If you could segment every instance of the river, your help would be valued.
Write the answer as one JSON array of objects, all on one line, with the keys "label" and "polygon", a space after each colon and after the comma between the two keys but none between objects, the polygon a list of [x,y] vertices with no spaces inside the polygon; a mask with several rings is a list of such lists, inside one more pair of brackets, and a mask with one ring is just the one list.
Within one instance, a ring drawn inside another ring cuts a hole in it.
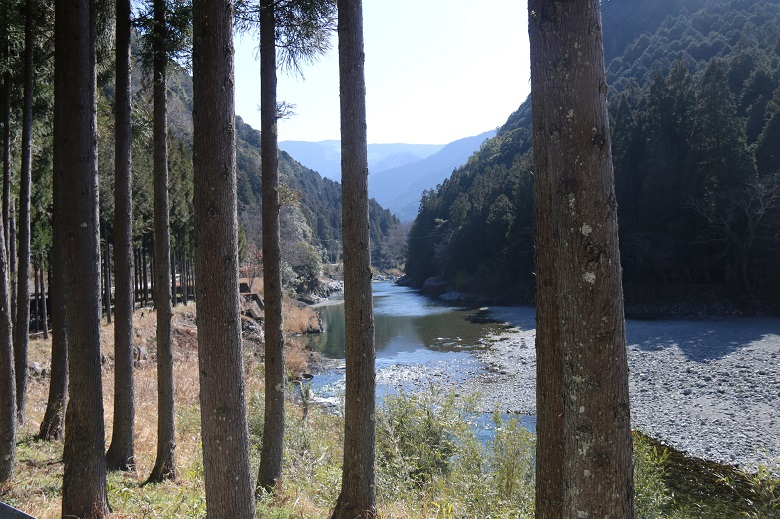
[{"label": "river", "polygon": [[[748,468],[780,458],[780,319],[772,317],[706,317],[644,321],[630,320],[626,322],[632,426],[693,456]],[[533,307],[466,308],[430,299],[414,290],[387,282],[373,283],[377,355],[377,391],[380,401],[386,394],[444,386],[466,395],[480,394],[479,410],[486,413],[496,409],[517,416],[526,428],[535,430],[535,316]],[[317,398],[338,405],[344,390],[344,307],[335,299],[319,308],[326,332],[311,338],[311,346],[340,363],[340,367],[315,376],[311,386]]]},{"label": "river", "polygon": [[[489,370],[489,366],[478,359],[476,353],[487,348],[489,339],[510,328],[508,324],[495,320],[486,308],[458,306],[429,298],[412,289],[389,282],[373,282],[377,383],[377,393],[380,400],[384,395],[426,389],[438,383],[452,388]],[[342,295],[334,295],[327,304],[316,307],[323,322],[324,333],[310,336],[310,347],[331,359],[344,360],[344,308]],[[316,375],[311,385],[315,396],[322,401],[338,403],[344,391],[344,371],[343,366]],[[535,416],[520,416],[520,422],[530,430],[535,430]],[[533,309],[527,308],[527,326],[533,326],[534,317]],[[484,423],[490,423],[488,414]],[[511,328],[519,325],[514,321]]]}]

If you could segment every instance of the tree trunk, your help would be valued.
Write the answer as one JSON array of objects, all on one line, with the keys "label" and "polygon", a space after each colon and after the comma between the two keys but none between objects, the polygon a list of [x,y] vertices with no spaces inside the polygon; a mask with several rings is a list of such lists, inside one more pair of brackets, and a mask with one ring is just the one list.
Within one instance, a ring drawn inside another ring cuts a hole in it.
[{"label": "tree trunk", "polygon": [[105,248],[103,260],[104,266],[103,275],[104,273],[103,282],[104,295],[103,297],[107,323],[112,324],[111,284],[111,251],[106,231]]},{"label": "tree trunk", "polygon": [[143,305],[148,307],[149,293],[149,282],[148,277],[147,254],[145,250],[142,245],[140,252],[141,257],[143,265],[142,270],[143,296]]},{"label": "tree trunk", "polygon": [[0,486],[11,478],[15,460],[16,432],[16,412],[15,383],[12,331],[10,316],[10,302],[7,254],[5,250],[5,232],[0,238]]},{"label": "tree trunk", "polygon": [[35,324],[34,329],[36,333],[40,333],[41,329],[41,300],[40,287],[39,274],[41,269],[37,263],[33,264],[34,293],[33,297],[34,303],[33,308],[34,310],[31,316],[31,322],[34,316]]},{"label": "tree trunk", "polygon": [[[152,308],[156,309],[157,292],[156,291],[156,279],[155,258],[153,252],[149,257],[150,288],[149,295],[150,300]],[[156,246],[153,242],[153,249],[156,250]]]},{"label": "tree trunk", "polygon": [[116,0],[116,107],[115,138],[115,202],[114,225],[115,297],[115,345],[114,404],[112,441],[106,455],[107,470],[135,470],[134,447],[134,417],[133,328],[132,324],[134,295],[133,286],[132,200],[131,165],[130,45],[131,25],[131,13],[130,0]]},{"label": "tree trunk", "polygon": [[46,265],[45,258],[41,260],[40,273],[40,290],[42,302],[40,314],[40,318],[42,323],[43,333],[44,340],[49,340],[48,323],[48,310],[47,306],[48,302],[45,280]]},{"label": "tree trunk", "polygon": [[241,332],[238,292],[238,229],[237,216],[233,47],[233,1],[196,0],[193,5],[193,25],[194,185],[198,334],[203,462],[208,518],[255,518],[255,505],[250,462],[243,370]]},{"label": "tree trunk", "polygon": [[189,301],[189,273],[187,251],[186,247],[182,250],[181,259],[181,273],[182,295],[183,303],[186,307]]},{"label": "tree trunk", "polygon": [[175,307],[178,303],[177,285],[176,276],[176,250],[171,248],[170,253],[170,280],[171,284],[172,304]]},{"label": "tree trunk", "polygon": [[63,435],[63,412],[65,408],[68,385],[68,350],[65,309],[63,258],[63,239],[62,219],[64,211],[62,196],[63,187],[62,168],[55,167],[53,174],[53,205],[52,224],[53,238],[51,256],[50,290],[52,306],[52,339],[51,376],[47,404],[43,420],[39,429],[38,438],[48,441],[55,441],[61,439]]},{"label": "tree trunk", "polygon": [[165,0],[154,0],[153,6],[155,22],[153,88],[154,134],[154,260],[155,302],[157,321],[156,337],[157,354],[158,418],[157,460],[147,482],[160,482],[166,479],[175,479],[175,424],[173,362],[171,338],[171,287],[168,281],[170,269],[170,249],[167,152],[167,108],[166,104],[167,84],[166,79],[167,57],[165,47],[167,28]]},{"label": "tree trunk", "polygon": [[[16,284],[17,268],[17,259],[16,242],[17,238],[16,234],[15,213],[15,201],[12,197],[11,202],[9,223],[9,273],[11,285],[11,313],[12,325],[15,334],[15,325],[17,321],[17,288]],[[18,362],[14,356],[18,367]],[[25,370],[26,373],[26,365]],[[17,400],[18,403],[18,395]]]},{"label": "tree trunk", "polygon": [[542,186],[542,206],[551,205],[549,212],[541,211],[540,218],[552,221],[552,236],[544,226],[538,234],[539,257],[555,266],[553,281],[557,306],[545,299],[547,287],[542,287],[543,299],[558,316],[558,334],[553,326],[537,333],[552,332],[544,341],[558,339],[561,349],[562,366],[550,369],[563,369],[563,486],[557,480],[543,481],[563,490],[563,517],[633,518],[634,513],[626,347],[620,263],[617,234],[617,215],[610,146],[599,2],[534,1],[529,2],[532,73],[535,175]]},{"label": "tree trunk", "polygon": [[70,380],[69,399],[65,420],[64,466],[62,508],[62,517],[94,518],[108,516],[104,449],[105,445],[101,373],[100,334],[101,329],[98,200],[96,98],[95,4],[93,0],[55,0],[55,114],[54,118],[55,168],[62,177],[61,210],[63,238],[64,292],[66,296]]},{"label": "tree trunk", "polygon": [[[534,180],[536,299],[536,333],[537,377],[536,395],[537,423],[535,518],[540,519],[560,519],[564,517],[563,510],[564,489],[563,484],[563,445],[563,367],[561,351],[558,307],[556,297],[557,292],[556,253],[554,246],[554,226],[550,216],[555,197],[555,190],[551,183],[551,173],[546,149],[534,147]],[[532,95],[532,113],[544,113],[545,95]],[[534,142],[545,142],[544,129],[539,119],[534,119],[533,136]]]},{"label": "tree trunk", "polygon": [[24,87],[24,94],[22,124],[21,165],[19,184],[19,209],[17,299],[17,311],[14,329],[14,338],[17,410],[19,424],[23,424],[26,399],[29,330],[30,326],[30,285],[29,281],[30,259],[30,206],[31,172],[32,111],[33,79],[34,13],[32,0],[26,0]]},{"label": "tree trunk", "polygon": [[276,74],[275,17],[273,0],[260,0],[261,129],[262,181],[262,233],[265,317],[265,412],[258,486],[270,491],[281,477],[285,420],[284,416],[285,382],[283,325],[282,318],[282,285],[281,274],[279,185],[277,135],[277,81]]},{"label": "tree trunk", "polygon": [[372,300],[368,203],[368,174],[362,5],[361,0],[338,0],[338,41],[340,84],[342,183],[342,217],[344,248],[344,278],[346,381],[344,455],[341,491],[332,518],[376,518],[375,463],[375,364],[374,321]]},{"label": "tree trunk", "polygon": [[132,248],[133,259],[132,263],[133,265],[133,281],[134,285],[133,298],[133,304],[134,306],[139,303],[141,291],[140,271],[139,267],[141,263],[139,253],[137,248]]},{"label": "tree trunk", "polygon": [[[9,67],[4,74],[3,103],[3,189],[2,215],[4,235],[4,241],[6,245],[6,262],[10,272],[10,187],[11,183],[10,156],[11,148],[10,125],[11,97],[12,81]],[[9,13],[5,13],[6,34],[4,40],[4,56],[6,60],[10,60],[9,36],[7,32],[10,27]],[[9,282],[12,281],[9,274]]]}]

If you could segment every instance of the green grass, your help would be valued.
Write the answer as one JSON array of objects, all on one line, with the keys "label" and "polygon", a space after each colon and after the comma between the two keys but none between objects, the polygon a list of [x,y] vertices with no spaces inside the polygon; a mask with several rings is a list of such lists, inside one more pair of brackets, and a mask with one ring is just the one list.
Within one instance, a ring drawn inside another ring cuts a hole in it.
[{"label": "green grass", "polygon": [[[535,436],[519,425],[517,419],[504,420],[494,415],[495,435],[487,442],[480,441],[476,432],[472,402],[433,390],[387,397],[377,411],[377,492],[379,516],[384,519],[485,518],[533,518]],[[725,467],[690,458],[639,434],[633,434],[637,519],[681,519],[780,518],[780,487],[777,478],[778,467],[763,467],[755,474],[747,474]],[[343,418],[311,408],[305,421],[300,407],[290,404],[288,408],[283,477],[277,492],[258,497],[257,517],[280,519],[327,517],[340,491]],[[199,409],[195,403],[177,407],[177,481],[144,486],[142,474],[111,473],[108,479],[109,500],[116,518],[205,518],[206,507],[200,454]],[[39,517],[58,517],[62,471],[62,444],[34,441],[29,435],[20,439],[17,468],[11,484],[0,493],[0,498]],[[262,395],[255,390],[250,396],[248,414],[253,467],[259,463],[263,407]]]},{"label": "green grass", "polygon": [[[760,466],[755,474],[747,473],[728,466],[690,457],[676,450],[662,446],[658,441],[639,435],[640,444],[658,454],[660,480],[671,499],[662,509],[672,517],[707,519],[739,518],[743,517],[755,519],[780,519],[780,461],[776,461],[773,466]],[[636,483],[637,489],[641,488],[640,478]]]}]

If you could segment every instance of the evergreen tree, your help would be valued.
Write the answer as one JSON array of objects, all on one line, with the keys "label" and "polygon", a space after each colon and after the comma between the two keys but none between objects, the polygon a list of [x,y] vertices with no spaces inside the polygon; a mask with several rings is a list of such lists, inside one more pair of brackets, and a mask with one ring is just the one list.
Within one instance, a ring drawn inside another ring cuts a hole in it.
[{"label": "evergreen tree", "polygon": [[115,166],[114,250],[116,289],[115,356],[114,408],[112,441],[106,454],[107,470],[135,470],[134,437],[134,417],[133,328],[132,324],[134,295],[132,279],[133,267],[132,240],[131,132],[130,61],[131,12],[129,0],[116,0],[117,36],[116,40],[115,139]]},{"label": "evergreen tree", "polygon": [[198,347],[203,467],[206,491],[207,517],[245,519],[255,518],[254,493],[251,472],[243,374],[241,330],[238,296],[238,245],[233,58],[233,3],[216,0],[197,0],[193,6],[194,22],[193,66],[195,215],[196,247],[196,281],[198,316]]},{"label": "evergreen tree", "polygon": [[[587,2],[541,1],[529,2],[534,131],[534,155],[536,168],[537,198],[537,266],[544,276],[537,307],[542,323],[537,329],[538,353],[551,373],[539,371],[538,393],[549,407],[536,408],[545,425],[539,432],[541,453],[537,453],[539,481],[536,517],[634,517],[633,489],[625,327],[609,130],[599,4],[597,0]],[[579,49],[583,59],[567,59],[571,49]],[[562,411],[562,420],[544,415]]]},{"label": "evergreen tree", "polygon": [[338,29],[343,197],[344,276],[346,377],[344,451],[341,491],[332,515],[332,519],[376,518],[375,457],[375,365],[374,320],[372,298],[369,239],[368,190],[368,173],[363,35],[362,0],[338,0]]},{"label": "evergreen tree", "polygon": [[68,405],[65,418],[64,470],[62,496],[62,517],[95,518],[108,516],[100,348],[99,239],[96,141],[96,43],[95,3],[87,0],[56,0],[55,7],[55,94],[54,143],[55,176],[61,175],[61,205],[57,206],[62,213],[54,216],[61,219],[63,278],[62,290],[65,295],[66,319],[70,379]]}]

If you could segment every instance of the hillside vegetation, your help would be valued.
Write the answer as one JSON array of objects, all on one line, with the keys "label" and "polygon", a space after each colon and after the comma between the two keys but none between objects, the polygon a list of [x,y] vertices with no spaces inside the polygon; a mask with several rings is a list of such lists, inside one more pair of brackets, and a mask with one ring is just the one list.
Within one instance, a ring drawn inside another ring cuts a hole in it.
[{"label": "hillside vegetation", "polygon": [[[644,2],[613,0],[602,4],[608,73],[612,140],[626,296],[630,309],[644,303],[696,302],[710,311],[723,311],[722,302],[778,304],[780,276],[775,266],[780,258],[780,150],[780,4],[769,1],[684,1]],[[533,215],[530,98],[511,116],[495,136],[436,189],[426,191],[410,234],[407,270],[411,284],[419,286],[430,276],[442,276],[452,289],[485,294],[505,301],[530,302],[533,297]]]}]

